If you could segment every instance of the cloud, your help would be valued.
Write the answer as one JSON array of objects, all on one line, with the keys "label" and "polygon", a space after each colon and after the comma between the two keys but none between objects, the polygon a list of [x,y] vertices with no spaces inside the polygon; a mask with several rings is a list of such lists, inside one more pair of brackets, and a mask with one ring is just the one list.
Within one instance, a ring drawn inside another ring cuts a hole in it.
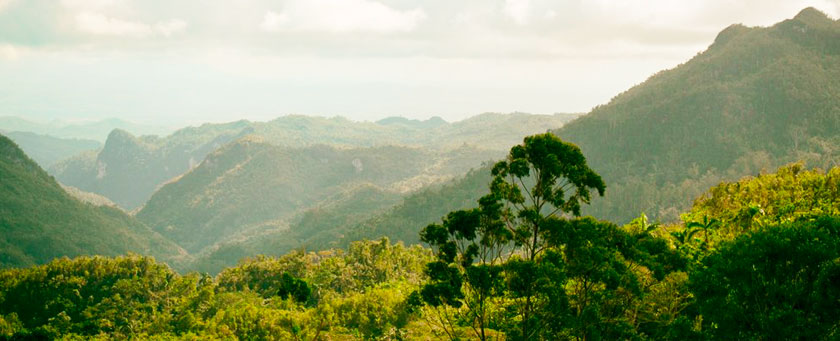
[{"label": "cloud", "polygon": [[22,48],[9,44],[0,44],[0,60],[16,60],[20,58],[23,52]]},{"label": "cloud", "polygon": [[2,11],[16,0],[0,0],[0,11]]},{"label": "cloud", "polygon": [[184,30],[187,26],[185,21],[178,19],[152,24],[126,20],[110,17],[100,13],[90,12],[83,12],[76,15],[76,24],[78,29],[82,32],[95,35],[114,36],[143,37],[158,35],[167,37]]},{"label": "cloud", "polygon": [[61,0],[61,5],[67,8],[72,9],[95,10],[100,10],[106,8],[113,7],[124,2],[120,0]]},{"label": "cloud", "polygon": [[425,12],[419,8],[408,10],[400,10],[389,7],[379,2],[371,0],[289,0],[281,12],[266,11],[260,26],[263,30],[271,32],[284,31],[340,33],[366,32],[375,33],[387,33],[408,32],[414,30],[422,20],[426,18]]},{"label": "cloud", "polygon": [[520,25],[524,25],[528,23],[530,16],[531,5],[530,0],[505,0],[504,13],[515,22]]},{"label": "cloud", "polygon": [[288,17],[285,13],[281,14],[272,11],[268,11],[264,16],[263,21],[260,26],[262,30],[269,31],[276,31],[280,29],[282,25],[285,25],[288,21]]}]

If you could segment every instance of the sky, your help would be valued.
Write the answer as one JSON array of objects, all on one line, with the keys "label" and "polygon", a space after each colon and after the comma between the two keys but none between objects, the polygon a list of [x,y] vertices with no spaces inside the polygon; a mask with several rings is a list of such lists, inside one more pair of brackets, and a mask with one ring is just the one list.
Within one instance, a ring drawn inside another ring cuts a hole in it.
[{"label": "sky", "polygon": [[526,112],[540,114],[586,112],[661,70],[675,67],[707,48],[722,29],[734,23],[764,27],[794,16],[810,5],[837,19],[840,15],[840,0],[431,0],[425,1],[379,0],[0,0],[0,116],[18,116],[37,121],[81,121],[115,117],[140,123],[172,126],[243,119],[266,120],[289,114],[343,116],[359,121],[395,116],[423,119],[438,115],[451,122],[485,112]]}]

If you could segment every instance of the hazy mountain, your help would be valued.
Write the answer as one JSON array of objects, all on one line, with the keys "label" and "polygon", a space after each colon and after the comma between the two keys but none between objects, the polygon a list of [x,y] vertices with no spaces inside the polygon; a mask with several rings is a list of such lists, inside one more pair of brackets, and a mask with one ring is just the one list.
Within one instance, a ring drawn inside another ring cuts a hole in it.
[{"label": "hazy mountain", "polygon": [[[493,158],[503,155],[504,148],[519,142],[524,136],[560,126],[575,116],[567,114],[545,115],[516,114],[483,114],[460,122],[450,123],[434,118],[423,122],[391,117],[379,122],[355,122],[339,117],[330,118],[301,116],[286,116],[267,122],[240,121],[226,124],[210,124],[182,129],[167,137],[135,136],[120,130],[112,132],[100,153],[81,155],[56,165],[49,170],[63,183],[106,196],[122,207],[131,210],[141,206],[159,186],[201,162],[207,153],[236,138],[249,134],[261,137],[263,141],[274,145],[294,148],[321,144],[352,148],[394,145],[416,147],[435,151],[441,159],[465,146],[491,152]],[[438,180],[418,178],[406,184],[415,187]]]},{"label": "hazy mountain", "polygon": [[493,157],[494,153],[467,147],[440,154],[413,147],[389,146],[345,149],[322,145],[298,148],[281,147],[265,143],[260,137],[250,136],[238,140],[209,155],[198,167],[159,189],[139,213],[137,217],[193,253],[237,235],[254,234],[267,230],[281,230],[287,228],[291,219],[304,210],[317,207],[336,195],[361,185],[372,186],[378,190],[364,192],[369,194],[381,191],[394,194],[403,193],[457,176]]},{"label": "hazy mountain", "polygon": [[[673,70],[664,71],[554,132],[563,138],[580,144],[591,166],[605,177],[607,185],[606,197],[593,199],[593,206],[584,211],[599,217],[628,221],[643,212],[664,219],[674,219],[690,205],[692,200],[723,179],[733,179],[765,170],[772,171],[776,165],[803,159],[812,165],[827,168],[840,163],[840,76],[838,23],[809,8],[793,19],[769,28],[748,28],[736,25],[724,30],[708,50]],[[410,243],[418,242],[418,231],[451,211],[476,205],[476,200],[489,189],[490,169],[485,167],[456,180],[409,195],[396,205],[357,222],[323,225],[333,234],[296,241],[313,249],[341,246],[355,240],[385,236]],[[222,249],[228,251],[251,247],[256,243],[242,243]],[[203,257],[201,261],[225,259],[222,252]],[[265,236],[277,245],[290,235]],[[271,248],[257,249],[261,252],[271,253]]]},{"label": "hazy mountain", "polygon": [[37,122],[14,116],[4,116],[0,118],[0,130],[11,132],[13,131],[28,132],[62,138],[93,140],[103,142],[112,130],[117,129],[125,130],[137,135],[165,135],[171,132],[173,129],[161,126],[138,124],[115,118],[104,119],[96,121],[74,122],[52,121],[48,123]]},{"label": "hazy mountain", "polygon": [[98,207],[80,202],[66,193],[59,184],[26,155],[7,137],[0,135],[0,266],[21,266],[44,263],[56,257],[86,255],[117,255],[129,252],[155,256],[176,266],[185,262],[188,257],[184,250],[148,228],[144,224],[114,208]]},{"label": "hazy mountain", "polygon": [[79,154],[83,152],[97,150],[103,146],[100,142],[92,140],[61,138],[46,135],[42,135],[29,132],[16,132],[4,132],[5,135],[11,139],[29,156],[43,168],[47,169],[57,162]]},{"label": "hazy mountain", "polygon": [[96,206],[107,206],[115,208],[120,209],[116,204],[109,199],[101,195],[89,192],[86,192],[74,187],[65,185],[59,183],[64,190],[70,195],[80,201]]},{"label": "hazy mountain", "polygon": [[196,261],[188,268],[199,272],[217,273],[222,269],[238,263],[240,259],[257,255],[280,255],[295,249],[322,250],[324,245],[335,245],[342,239],[348,228],[360,223],[396,204],[400,201],[401,196],[396,193],[386,191],[374,185],[364,183],[339,192],[317,204],[317,206],[307,209],[289,220],[288,228],[268,230],[233,237],[217,244],[196,255]]},{"label": "hazy mountain", "polygon": [[50,170],[60,182],[86,191],[103,195],[125,209],[132,210],[142,205],[162,183],[182,174],[202,161],[207,154],[248,131],[247,123],[243,121],[228,124],[212,125],[183,129],[165,138],[150,136],[136,137],[123,130],[115,130],[109,135],[104,147],[99,152],[82,154],[54,165]]},{"label": "hazy mountain", "polygon": [[603,176],[607,184],[606,199],[597,200],[588,213],[617,221],[626,221],[642,212],[671,221],[706,189],[724,180],[776,169],[779,165],[802,159],[810,166],[827,168],[840,162],[840,23],[809,7],[791,19],[766,28],[750,28],[740,25],[733,25],[722,31],[707,50],[676,68],[658,73],[645,82],[617,96],[606,104],[554,132],[562,138],[580,145],[592,167]]},{"label": "hazy mountain", "polygon": [[419,191],[401,197],[369,184],[359,186],[340,192],[289,220],[288,228],[269,230],[239,238],[231,238],[199,254],[190,269],[204,272],[215,273],[226,267],[234,265],[242,258],[257,255],[280,255],[296,249],[315,251],[348,246],[351,242],[365,239],[376,240],[384,236],[410,244],[419,243],[419,230],[431,223],[438,222],[442,216],[453,210],[475,206],[479,197],[489,191],[490,167],[486,166],[471,171],[466,175],[441,184],[429,186]]}]

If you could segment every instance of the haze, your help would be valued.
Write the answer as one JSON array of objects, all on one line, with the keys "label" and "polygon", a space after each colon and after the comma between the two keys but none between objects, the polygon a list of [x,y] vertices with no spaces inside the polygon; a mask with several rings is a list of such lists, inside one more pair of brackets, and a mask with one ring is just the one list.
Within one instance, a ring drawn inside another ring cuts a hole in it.
[{"label": "haze", "polygon": [[481,112],[584,112],[662,69],[673,67],[706,48],[720,30],[737,21],[749,26],[771,25],[810,5],[836,18],[840,12],[840,1],[715,1],[531,1],[527,0],[487,1],[316,0],[242,1],[0,0],[0,116],[13,115],[35,120],[85,120],[112,117],[171,126],[242,119],[264,120],[287,114],[341,115],[356,120],[372,120],[395,115],[417,118],[440,116],[452,122]]}]

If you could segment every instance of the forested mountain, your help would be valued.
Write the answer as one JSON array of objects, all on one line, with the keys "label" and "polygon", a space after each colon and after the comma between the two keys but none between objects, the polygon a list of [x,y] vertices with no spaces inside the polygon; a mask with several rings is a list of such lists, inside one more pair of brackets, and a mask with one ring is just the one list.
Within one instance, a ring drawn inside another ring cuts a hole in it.
[{"label": "forested mountain", "polygon": [[467,175],[442,184],[430,186],[402,198],[372,185],[364,185],[338,194],[315,207],[308,209],[290,221],[288,229],[266,231],[243,238],[226,241],[198,255],[191,269],[204,272],[215,273],[226,267],[234,265],[239,259],[256,255],[279,255],[301,248],[308,250],[324,250],[337,247],[344,248],[359,240],[374,240],[384,236],[410,245],[420,242],[418,232],[425,226],[438,220],[449,211],[474,206],[479,198],[489,191],[490,167],[486,166],[469,171]]},{"label": "forested mountain", "polygon": [[151,230],[147,226],[117,209],[109,207],[98,207],[80,202],[66,193],[58,183],[28,157],[7,137],[0,135],[0,266],[25,266],[44,263],[58,257],[100,254],[113,256],[130,252],[154,256],[175,266],[183,264],[189,257],[183,249]]},{"label": "forested mountain", "polygon": [[391,146],[346,149],[320,145],[300,148],[280,147],[266,143],[259,136],[247,136],[231,143],[211,154],[196,168],[161,188],[138,213],[137,217],[192,252],[197,252],[220,241],[225,241],[234,236],[287,228],[290,219],[305,209],[316,208],[324,201],[360,185],[369,185],[378,190],[353,193],[353,200],[364,200],[363,195],[382,195],[378,192],[404,193],[431,183],[454,177],[493,157],[494,153],[463,146],[443,155],[418,148]]},{"label": "forested mountain", "polygon": [[200,163],[207,154],[247,132],[247,122],[241,121],[228,124],[212,125],[208,124],[200,127],[183,129],[165,138],[153,136],[144,136],[136,137],[123,130],[115,130],[110,133],[104,147],[100,151],[84,153],[56,164],[49,170],[60,182],[87,191],[103,195],[124,208],[130,210],[141,206],[161,184],[185,172]]},{"label": "forested mountain", "polygon": [[693,199],[709,187],[721,181],[772,170],[785,163],[801,160],[808,166],[827,168],[840,163],[840,23],[809,7],[793,18],[766,28],[733,25],[722,31],[708,49],[684,64],[658,74],[554,132],[563,139],[578,144],[609,185],[604,200],[596,200],[587,213],[618,221],[626,221],[642,212],[664,220],[674,221]]},{"label": "forested mountain", "polygon": [[50,171],[62,183],[106,196],[122,207],[131,210],[141,206],[161,184],[185,172],[202,161],[207,154],[228,142],[245,135],[259,135],[266,143],[287,147],[304,147],[319,144],[347,147],[371,147],[393,145],[418,147],[433,151],[444,157],[465,145],[497,153],[495,157],[501,156],[505,148],[520,141],[524,136],[560,126],[576,116],[571,114],[538,115],[516,114],[484,114],[454,123],[434,119],[414,124],[410,120],[388,119],[378,122],[355,122],[339,117],[330,118],[299,116],[286,116],[267,122],[240,121],[226,124],[210,124],[182,129],[167,137],[135,136],[120,130],[112,132],[101,152],[83,154],[55,165]]},{"label": "forested mountain", "polygon": [[47,135],[42,135],[34,133],[14,131],[2,133],[13,140],[26,154],[39,164],[42,168],[47,169],[57,162],[71,157],[87,151],[93,151],[103,147],[99,141],[92,140],[69,138],[59,138]]}]

